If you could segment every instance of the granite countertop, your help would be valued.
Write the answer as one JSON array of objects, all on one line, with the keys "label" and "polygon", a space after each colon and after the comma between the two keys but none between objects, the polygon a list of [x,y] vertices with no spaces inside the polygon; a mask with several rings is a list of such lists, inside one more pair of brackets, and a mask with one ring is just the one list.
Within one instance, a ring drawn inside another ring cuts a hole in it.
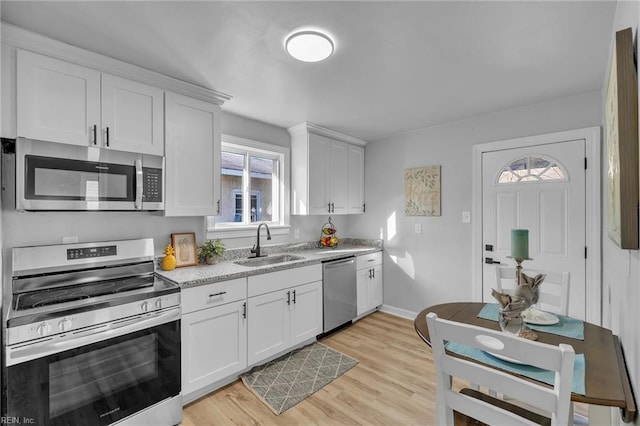
[{"label": "granite countertop", "polygon": [[249,256],[249,249],[229,250],[217,264],[211,265],[202,265],[178,268],[171,271],[165,271],[160,268],[156,268],[156,274],[184,288],[239,278],[320,263],[327,260],[337,259],[353,255],[360,255],[382,251],[382,242],[378,240],[353,240],[340,245],[335,248],[318,248],[308,243],[263,247],[263,252],[270,256],[276,256],[280,254],[291,254],[302,258],[302,259],[261,266],[245,266],[234,263],[239,260],[246,260]]}]

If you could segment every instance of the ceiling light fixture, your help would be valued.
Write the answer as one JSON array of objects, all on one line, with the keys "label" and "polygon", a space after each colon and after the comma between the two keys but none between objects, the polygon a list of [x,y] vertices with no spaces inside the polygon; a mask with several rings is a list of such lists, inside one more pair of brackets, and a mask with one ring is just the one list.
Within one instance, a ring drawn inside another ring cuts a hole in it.
[{"label": "ceiling light fixture", "polygon": [[316,62],[321,61],[329,57],[334,52],[334,44],[332,39],[327,35],[319,31],[309,30],[294,32],[286,39],[285,48],[290,55],[296,59],[305,62]]}]

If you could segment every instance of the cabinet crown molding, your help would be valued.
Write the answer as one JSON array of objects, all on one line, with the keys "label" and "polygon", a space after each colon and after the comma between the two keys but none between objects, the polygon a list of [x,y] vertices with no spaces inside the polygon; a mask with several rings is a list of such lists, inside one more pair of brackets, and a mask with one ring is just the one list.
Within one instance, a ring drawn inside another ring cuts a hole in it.
[{"label": "cabinet crown molding", "polygon": [[327,128],[325,128],[310,122],[304,122],[286,129],[292,137],[304,133],[312,133],[330,138],[354,145],[361,146],[366,146],[367,141],[350,136]]},{"label": "cabinet crown molding", "polygon": [[220,105],[232,98],[230,95],[180,80],[176,78],[167,76],[145,68],[92,52],[24,29],[1,21],[1,36],[2,44],[30,51],[73,63],[124,78],[146,84],[206,102]]}]

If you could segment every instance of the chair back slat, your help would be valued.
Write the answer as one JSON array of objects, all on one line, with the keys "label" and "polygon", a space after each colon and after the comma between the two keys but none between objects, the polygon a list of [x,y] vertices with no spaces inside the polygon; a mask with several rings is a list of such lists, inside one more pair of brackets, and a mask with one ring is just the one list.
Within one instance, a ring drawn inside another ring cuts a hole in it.
[{"label": "chair back slat", "polygon": [[[513,398],[550,414],[552,425],[564,425],[568,422],[570,410],[570,398],[575,354],[571,346],[562,344],[557,346],[540,343],[497,331],[462,323],[441,319],[434,313],[428,313],[427,322],[437,374],[437,416],[438,424],[453,425],[453,410],[488,424],[532,424],[528,419],[522,418],[505,409],[457,392],[452,389],[452,379],[456,378],[506,394]],[[511,374],[489,365],[462,358],[446,352],[445,346],[447,342],[453,342],[510,358],[520,363],[555,372],[555,381],[552,387]]]},{"label": "chair back slat", "polygon": [[[562,315],[568,315],[568,303],[570,279],[570,273],[530,269],[524,269],[523,272],[529,276],[534,276],[541,273],[547,275],[540,286],[540,295],[538,303],[536,307],[539,309]],[[495,286],[497,291],[502,292],[515,289],[516,268],[512,267],[503,267],[495,264],[495,271],[496,281]]]}]

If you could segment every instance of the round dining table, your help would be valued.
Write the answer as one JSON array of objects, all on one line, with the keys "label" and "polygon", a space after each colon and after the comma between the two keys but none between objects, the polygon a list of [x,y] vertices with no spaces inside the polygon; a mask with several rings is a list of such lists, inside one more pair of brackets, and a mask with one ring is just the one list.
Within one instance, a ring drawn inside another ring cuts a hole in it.
[{"label": "round dining table", "polygon": [[[632,422],[636,416],[637,410],[621,344],[617,336],[610,330],[584,321],[584,340],[572,338],[537,330],[538,341],[554,345],[558,345],[562,343],[569,344],[573,347],[576,354],[583,353],[585,358],[585,395],[573,393],[571,397],[573,401],[596,405],[620,408],[622,420],[627,423]],[[423,309],[416,317],[414,321],[415,330],[424,342],[430,345],[429,333],[425,316],[432,311],[441,318],[496,330],[500,330],[498,322],[478,317],[480,311],[486,303],[472,302],[457,302],[436,305]]]}]

